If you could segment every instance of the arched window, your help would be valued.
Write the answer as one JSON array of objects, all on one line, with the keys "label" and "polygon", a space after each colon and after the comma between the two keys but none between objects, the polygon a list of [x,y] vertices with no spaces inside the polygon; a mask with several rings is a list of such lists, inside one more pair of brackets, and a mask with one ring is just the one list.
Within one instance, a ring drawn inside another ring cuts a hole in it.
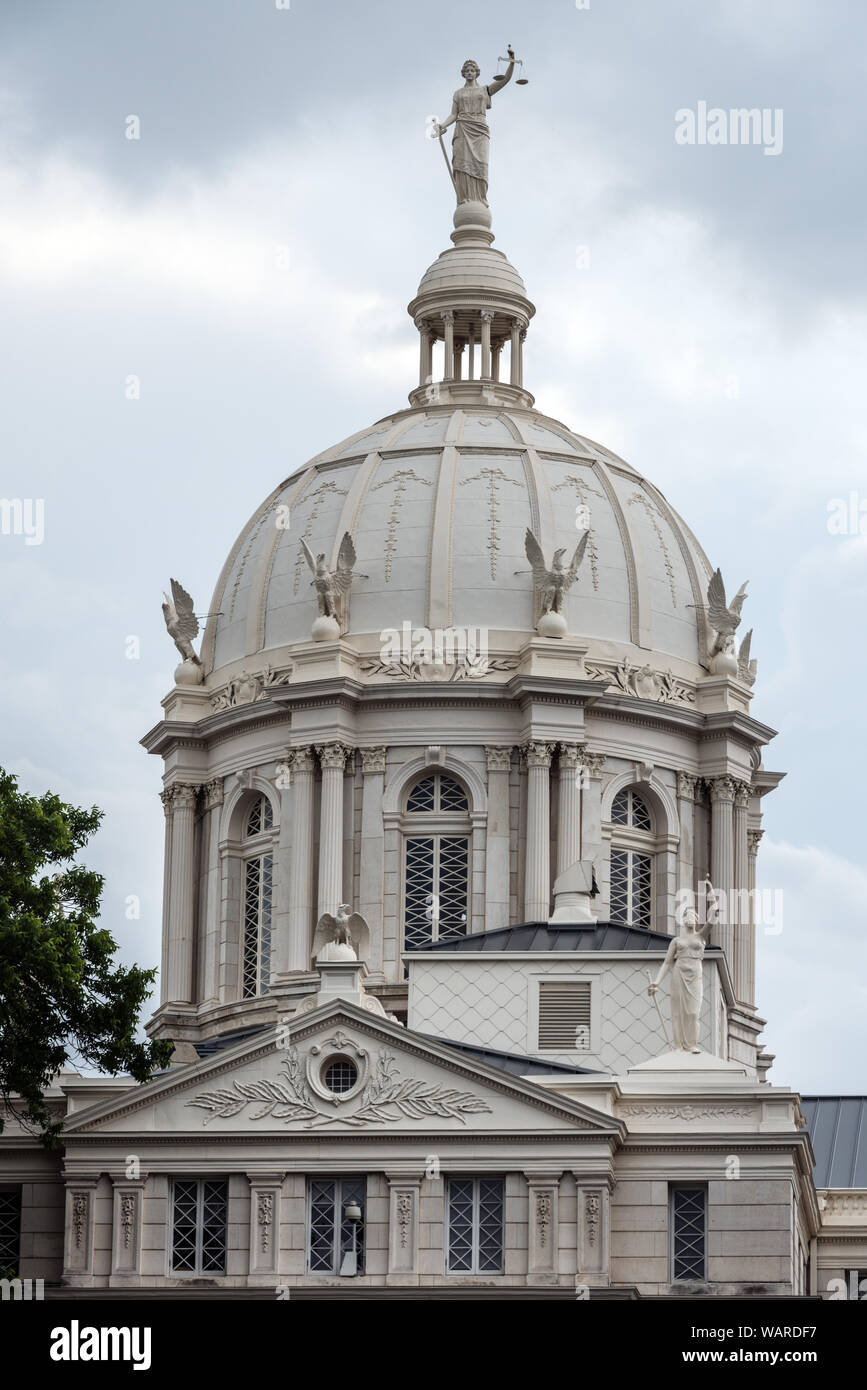
[{"label": "arched window", "polygon": [[273,887],[273,812],[269,799],[261,794],[250,806],[244,822],[242,970],[242,998],[251,998],[268,993],[270,977],[272,897]]},{"label": "arched window", "polygon": [[631,788],[624,788],[614,796],[611,812],[612,836],[610,886],[610,922],[622,925],[652,928],[653,865],[654,842],[652,817],[647,805],[640,795]]},{"label": "arched window", "polygon": [[465,935],[468,929],[471,828],[467,793],[455,779],[443,772],[429,773],[412,787],[406,802],[404,820],[404,941],[408,949],[453,936]]}]

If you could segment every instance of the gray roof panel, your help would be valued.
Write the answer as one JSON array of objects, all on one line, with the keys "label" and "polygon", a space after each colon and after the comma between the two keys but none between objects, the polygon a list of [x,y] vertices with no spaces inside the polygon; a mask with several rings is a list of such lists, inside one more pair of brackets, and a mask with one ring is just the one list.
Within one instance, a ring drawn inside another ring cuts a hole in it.
[{"label": "gray roof panel", "polygon": [[867,1096],[810,1096],[802,1098],[802,1106],[816,1159],[814,1181],[817,1188],[867,1188]]},{"label": "gray roof panel", "polygon": [[[426,954],[431,952],[488,953],[514,952],[521,953],[659,950],[668,948],[672,938],[665,933],[607,923],[588,925],[551,926],[544,923],[528,923],[460,936],[449,937],[416,948],[406,955]],[[708,947],[710,953],[718,952],[718,947]]]}]

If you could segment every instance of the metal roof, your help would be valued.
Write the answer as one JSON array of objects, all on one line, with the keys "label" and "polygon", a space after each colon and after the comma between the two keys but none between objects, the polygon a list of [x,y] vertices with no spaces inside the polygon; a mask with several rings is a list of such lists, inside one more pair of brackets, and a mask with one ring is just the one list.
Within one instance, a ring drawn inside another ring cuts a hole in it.
[{"label": "metal roof", "polygon": [[230,1032],[194,1045],[200,1059],[206,1059],[221,1051],[235,1046],[246,1039],[266,1031],[266,1024]]},{"label": "metal roof", "polygon": [[802,1098],[802,1107],[816,1159],[814,1181],[816,1188],[867,1188],[867,1096],[811,1096]]},{"label": "metal roof", "polygon": [[420,1036],[453,1049],[468,1058],[519,1076],[549,1075],[553,1073],[584,1074],[598,1074],[591,1069],[509,1053],[455,1041],[429,1034],[421,1034]]},{"label": "metal roof", "polygon": [[[668,934],[639,928],[609,924],[554,926],[542,923],[529,923],[460,936],[449,937],[415,948],[408,956],[433,952],[497,953],[502,952],[534,953],[539,952],[665,950],[673,940]],[[706,949],[713,954],[720,948],[710,946]]]}]

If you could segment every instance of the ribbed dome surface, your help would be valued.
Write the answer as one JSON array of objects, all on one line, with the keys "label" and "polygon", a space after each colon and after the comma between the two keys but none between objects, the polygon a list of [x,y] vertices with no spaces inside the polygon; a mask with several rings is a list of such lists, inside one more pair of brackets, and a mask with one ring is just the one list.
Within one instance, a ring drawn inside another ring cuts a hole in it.
[{"label": "ribbed dome surface", "polygon": [[657,490],[619,457],[531,409],[451,405],[405,410],[323,452],[274,491],[244,527],[223,570],[214,597],[202,651],[206,672],[244,664],[261,653],[260,666],[297,643],[309,643],[317,606],[300,540],[335,564],[343,532],[350,531],[358,554],[347,640],[366,652],[377,648],[381,631],[403,625],[484,627],[515,649],[534,632],[533,584],[523,546],[528,525],[540,540],[548,564],[555,548],[565,546],[570,556],[580,535],[575,508],[588,508],[591,538],[565,610],[570,638],[585,641],[592,655],[619,656],[696,676],[708,650],[702,608],[710,565],[694,538]]},{"label": "ribbed dome surface", "polygon": [[526,290],[521,277],[503,253],[490,247],[458,246],[444,251],[425,273],[419,285],[417,296],[444,290],[471,288],[526,296]]}]

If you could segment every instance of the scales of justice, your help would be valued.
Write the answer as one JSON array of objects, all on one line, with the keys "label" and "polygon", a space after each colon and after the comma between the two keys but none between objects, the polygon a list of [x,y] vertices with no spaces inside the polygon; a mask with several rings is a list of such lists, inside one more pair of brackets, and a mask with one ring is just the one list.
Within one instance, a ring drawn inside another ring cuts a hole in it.
[{"label": "scales of justice", "polygon": [[[455,193],[458,208],[471,203],[478,211],[472,220],[491,226],[487,200],[490,138],[486,115],[494,95],[512,80],[516,66],[522,74],[516,80],[516,85],[527,85],[523,61],[516,58],[513,48],[508,44],[506,58],[500,57],[497,62],[507,63],[506,71],[498,73],[487,85],[479,85],[480,67],[474,59],[467,59],[460,70],[465,85],[454,92],[450,115],[441,123],[429,117],[429,135],[438,139]],[[450,126],[454,126],[451,162],[446,151],[443,134]]]}]

